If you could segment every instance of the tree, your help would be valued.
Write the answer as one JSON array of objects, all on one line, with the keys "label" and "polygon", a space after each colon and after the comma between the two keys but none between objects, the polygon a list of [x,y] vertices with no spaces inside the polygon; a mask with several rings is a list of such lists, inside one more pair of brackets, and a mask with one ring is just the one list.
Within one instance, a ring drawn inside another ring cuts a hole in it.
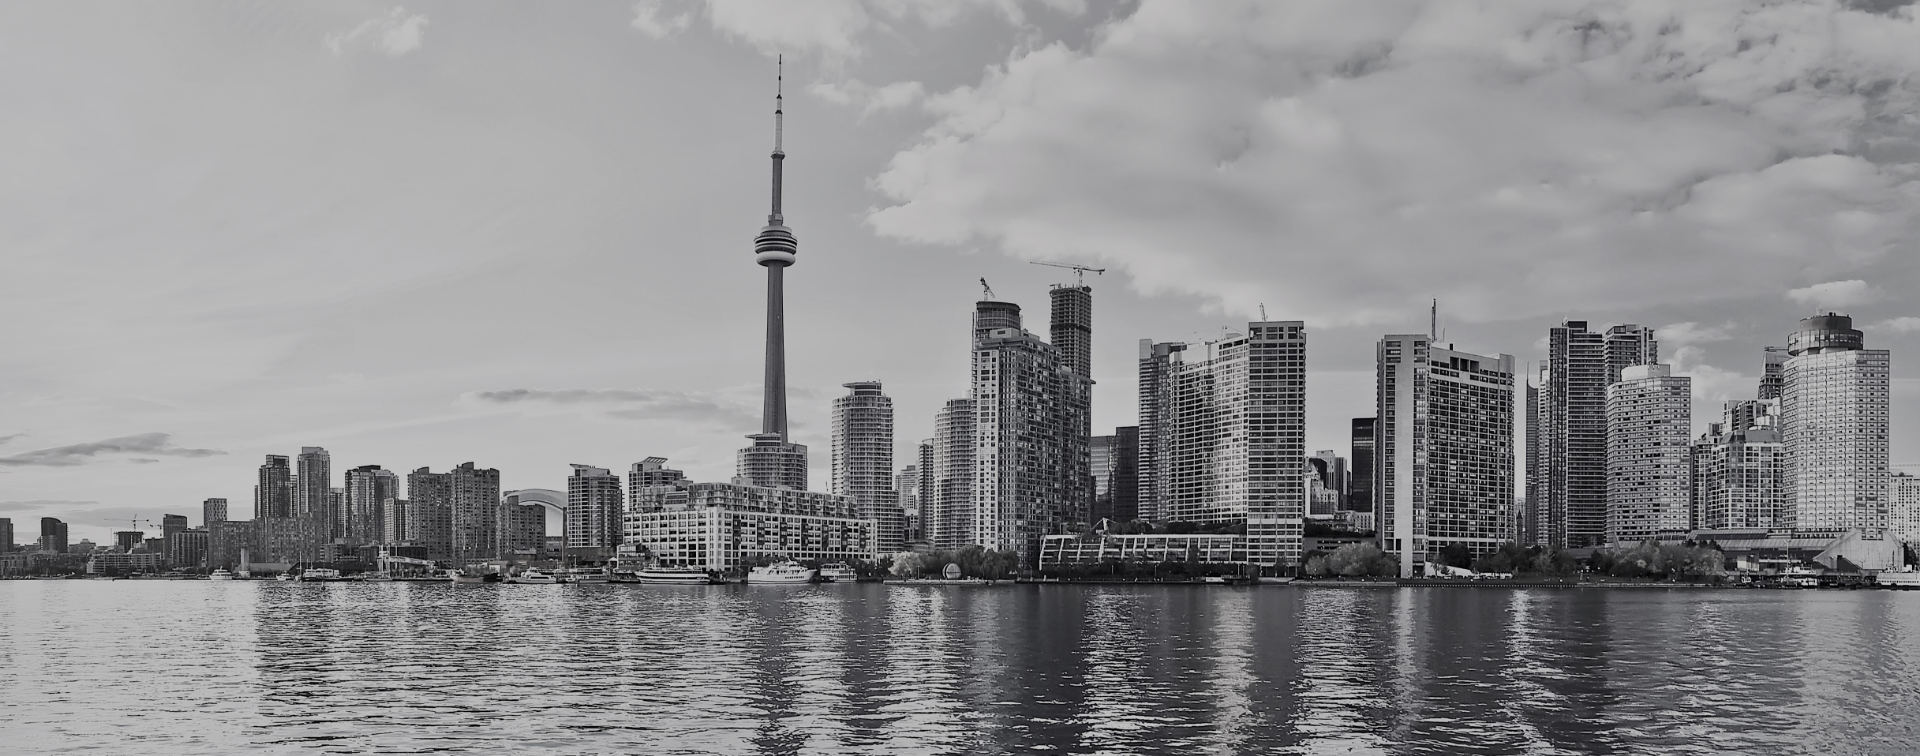
[{"label": "tree", "polygon": [[922,555],[908,551],[894,554],[888,571],[893,575],[903,577],[917,577],[923,573],[924,567],[921,559]]},{"label": "tree", "polygon": [[1378,576],[1396,576],[1398,572],[1398,565],[1377,547],[1369,543],[1343,545],[1326,558],[1327,570],[1342,576],[1353,577],[1373,575]]},{"label": "tree", "polygon": [[1463,544],[1454,543],[1444,547],[1438,555],[1438,561],[1446,566],[1458,568],[1470,568],[1476,557],[1470,548]]}]

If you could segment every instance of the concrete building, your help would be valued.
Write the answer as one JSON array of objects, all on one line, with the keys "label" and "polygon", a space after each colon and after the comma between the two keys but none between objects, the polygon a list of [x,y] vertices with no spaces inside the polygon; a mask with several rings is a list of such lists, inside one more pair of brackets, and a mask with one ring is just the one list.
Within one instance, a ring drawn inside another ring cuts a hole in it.
[{"label": "concrete building", "polygon": [[831,419],[831,437],[832,451],[829,492],[854,499],[861,517],[874,521],[875,553],[891,554],[904,550],[907,540],[907,517],[896,498],[893,479],[894,415],[891,398],[885,395],[879,381],[862,381],[843,384],[851,393],[833,400]]},{"label": "concrete building", "polygon": [[293,516],[315,519],[330,523],[320,539],[327,540],[345,535],[347,530],[346,513],[335,507],[331,484],[330,455],[323,447],[303,447],[296,458],[293,473],[297,478],[292,495]]},{"label": "concrete building", "polygon": [[124,552],[131,551],[142,544],[144,540],[144,531],[115,531],[114,535],[115,539],[115,550]]},{"label": "concrete building", "polygon": [[1692,528],[1691,507],[1692,490],[1691,397],[1692,383],[1689,377],[1672,375],[1670,365],[1654,364],[1625,367],[1620,379],[1607,387],[1608,499],[1606,539],[1609,544],[1629,545],[1648,540],[1683,541]]},{"label": "concrete building", "polygon": [[209,526],[214,522],[228,520],[228,500],[224,498],[208,498],[203,501],[203,525]]},{"label": "concrete building", "polygon": [[1694,444],[1692,454],[1692,520],[1694,529],[1739,531],[1764,530],[1784,527],[1781,518],[1784,509],[1783,450],[1778,431],[1778,399],[1729,401],[1724,404],[1724,421],[1713,424]]},{"label": "concrete building", "polygon": [[165,537],[164,555],[166,564],[172,569],[197,569],[204,568],[210,544],[210,532],[204,528],[176,530]]},{"label": "concrete building", "polygon": [[620,542],[624,519],[624,500],[620,478],[609,470],[575,463],[567,480],[566,547],[571,557],[582,561],[603,562],[613,558]]},{"label": "concrete building", "polygon": [[497,557],[498,531],[499,470],[477,468],[471,461],[455,466],[448,474],[448,480],[452,560],[462,563],[471,560],[492,559]]},{"label": "concrete building", "polygon": [[931,480],[926,484],[924,504],[928,509],[926,538],[934,549],[959,549],[971,542],[974,516],[972,492],[977,455],[974,436],[976,416],[971,398],[950,400],[936,415],[934,439],[931,444],[934,457]]},{"label": "concrete building", "polygon": [[[894,475],[893,487],[895,499],[905,519],[905,542],[909,544],[923,540],[921,508],[919,498],[919,488],[921,476],[918,464],[906,466]],[[916,450],[926,445],[918,444]]]},{"label": "concrete building", "polygon": [[1077,285],[1056,285],[1050,291],[1051,308],[1050,341],[1060,352],[1063,365],[1074,374],[1091,379],[1091,353],[1092,297],[1090,287]]},{"label": "concrete building", "polygon": [[1333,450],[1321,450],[1307,460],[1308,468],[1308,518],[1335,520],[1347,497],[1349,478],[1346,459]]},{"label": "concrete building", "polygon": [[624,535],[629,552],[645,551],[658,565],[726,571],[740,569],[747,558],[764,557],[831,562],[873,559],[871,521],[858,516],[858,505],[848,497],[823,493],[722,483],[684,483],[648,488],[626,511]]},{"label": "concrete building", "polygon": [[345,477],[344,528],[335,535],[353,547],[381,542],[385,521],[384,507],[387,500],[399,498],[402,494],[399,477],[377,465],[364,465],[347,470]]},{"label": "concrete building", "polygon": [[1175,366],[1180,363],[1180,355],[1188,346],[1183,343],[1156,343],[1144,338],[1140,343],[1137,374],[1139,411],[1138,478],[1138,517],[1156,522],[1165,522],[1169,519],[1171,447],[1174,435],[1170,430],[1163,432],[1159,425],[1162,417],[1169,416],[1174,407]]},{"label": "concrete building", "polygon": [[452,478],[448,473],[432,473],[428,467],[421,467],[408,474],[404,531],[406,543],[426,547],[429,560],[449,560],[453,558]]},{"label": "concrete building", "polygon": [[1777,399],[1781,397],[1784,385],[1784,364],[1790,356],[1786,347],[1769,346],[1764,348],[1763,376],[1757,394],[1757,399],[1764,400]]},{"label": "concrete building", "polygon": [[[503,493],[497,520],[500,524],[498,552],[502,558],[525,562],[541,558],[544,550],[546,523],[546,506],[539,502],[547,498],[543,489],[523,489]],[[596,557],[595,561],[602,561],[607,551],[591,555]],[[618,495],[618,479],[616,475],[614,487]],[[616,521],[614,526],[616,533],[622,525]]]},{"label": "concrete building", "polygon": [[[1018,326],[1018,309],[1008,303],[986,301],[976,305],[971,398],[974,411],[974,451],[976,458],[972,486],[971,534],[965,542],[1019,554],[1022,564],[1033,565],[1041,536],[1072,531],[1086,524],[1092,508],[1089,437],[1091,382],[1065,362],[1059,349]],[[984,321],[1011,322],[1008,326],[982,330],[978,325]]]},{"label": "concrete building", "polygon": [[288,456],[271,454],[265,456],[265,462],[258,468],[256,485],[254,491],[254,518],[262,520],[272,518],[286,518],[295,515],[292,504],[291,471]]},{"label": "concrete building", "polygon": [[644,490],[656,486],[669,486],[685,481],[685,476],[682,471],[666,468],[667,458],[654,456],[631,465],[627,478],[628,492],[628,501],[639,501]]},{"label": "concrete building", "polygon": [[162,527],[162,539],[170,537],[175,533],[187,530],[189,526],[187,517],[183,515],[171,514],[163,514],[161,523]]},{"label": "concrete building", "polygon": [[1865,348],[1862,332],[1853,328],[1851,317],[1830,313],[1802,319],[1799,330],[1789,336],[1788,357],[1782,365],[1781,433],[1785,451],[1785,485],[1790,512],[1786,523],[1801,530],[1830,531],[1852,530],[1879,531],[1888,528],[1891,502],[1889,456],[1890,352]]},{"label": "concrete building", "polygon": [[1151,504],[1161,521],[1246,525],[1248,559],[1256,566],[1287,569],[1298,563],[1309,492],[1305,467],[1305,403],[1306,333],[1301,321],[1249,322],[1246,334],[1230,333],[1217,341],[1177,347],[1141,342],[1142,376],[1151,375],[1155,387],[1142,386],[1141,433],[1142,467],[1151,453],[1158,501]]},{"label": "concrete building", "polygon": [[1139,518],[1139,457],[1140,437],[1139,426],[1121,426],[1111,435],[1093,437],[1091,445],[1091,467],[1094,481],[1092,521],[1097,522],[1103,519],[1119,522],[1129,522]]},{"label": "concrete building", "polygon": [[382,515],[379,543],[385,545],[406,545],[410,544],[407,528],[409,517],[408,513],[409,499],[392,498],[383,502]]},{"label": "concrete building", "polygon": [[16,548],[14,525],[11,518],[0,517],[0,553],[6,553],[13,552]]},{"label": "concrete building", "polygon": [[1904,472],[1896,472],[1889,477],[1893,503],[1889,519],[1888,533],[1893,537],[1920,548],[1920,478]]},{"label": "concrete building", "polygon": [[1606,539],[1607,493],[1606,387],[1617,380],[1626,366],[1658,363],[1658,344],[1651,329],[1629,324],[1611,328],[1604,334],[1587,330],[1587,321],[1568,321],[1549,330],[1549,358],[1541,367],[1538,387],[1528,392],[1530,425],[1527,495],[1532,510],[1526,519],[1532,530],[1524,539],[1537,544],[1560,548],[1580,548],[1600,545]]},{"label": "concrete building", "polygon": [[1415,567],[1452,545],[1464,545],[1476,553],[1486,553],[1513,539],[1515,381],[1512,356],[1491,357],[1435,347],[1428,335],[1388,335],[1378,343],[1377,428],[1374,486],[1377,528],[1382,549],[1399,561],[1401,576],[1412,577]]},{"label": "concrete building", "polygon": [[1247,536],[1231,534],[1149,534],[1115,535],[1104,534],[1080,535],[1067,534],[1044,537],[1039,563],[1041,570],[1072,565],[1094,565],[1106,562],[1140,561],[1154,563],[1181,562],[1204,565],[1237,565],[1249,562]]},{"label": "concrete building", "polygon": [[1377,418],[1352,418],[1350,435],[1351,443],[1349,485],[1345,507],[1348,511],[1373,512],[1373,479],[1376,453],[1375,440]]}]

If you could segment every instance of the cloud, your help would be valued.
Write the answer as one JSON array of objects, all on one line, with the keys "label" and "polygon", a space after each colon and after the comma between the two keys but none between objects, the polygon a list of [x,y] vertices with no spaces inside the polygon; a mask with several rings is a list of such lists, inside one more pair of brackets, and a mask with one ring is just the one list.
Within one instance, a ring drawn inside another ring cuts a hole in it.
[{"label": "cloud", "polygon": [[1884,296],[1884,292],[1861,279],[1821,283],[1788,291],[1785,297],[1799,304],[1819,308],[1846,308],[1876,302]]},{"label": "cloud", "polygon": [[226,454],[221,450],[185,448],[174,445],[170,440],[170,434],[155,432],[37,450],[0,458],[0,466],[74,466],[84,464],[103,455],[137,454],[182,457],[202,457]]},{"label": "cloud", "polygon": [[1911,241],[1920,225],[1920,166],[1894,145],[1920,138],[1920,24],[1910,12],[1872,15],[1822,3],[1760,4],[1736,0],[1534,3],[1146,2],[1129,16],[1107,23],[1083,49],[1060,43],[1017,51],[973,85],[927,95],[921,106],[934,122],[871,182],[886,200],[866,220],[885,238],[952,247],[991,242],[1013,257],[1087,262],[1125,269],[1143,293],[1199,294],[1221,310],[1251,315],[1260,302],[1286,301],[1285,315],[1339,326],[1414,321],[1432,295],[1468,321],[1502,320],[1579,309],[1693,302],[1782,287],[1813,266],[1860,271]]},{"label": "cloud", "polygon": [[1883,321],[1871,326],[1872,330],[1896,333],[1909,333],[1920,332],[1920,317],[1904,316]]},{"label": "cloud", "polygon": [[646,389],[508,389],[472,392],[462,395],[462,401],[471,405],[501,405],[556,408],[589,407],[606,416],[629,420],[666,420],[708,425],[731,430],[743,430],[760,427],[759,408],[698,394]]},{"label": "cloud", "polygon": [[0,436],[0,445],[6,444],[16,439],[26,436],[27,432],[21,432],[7,435]]},{"label": "cloud", "polygon": [[[683,33],[703,11],[713,30],[751,45],[764,54],[811,54],[834,61],[857,58],[867,52],[862,38],[873,32],[896,33],[901,25],[910,24],[930,29],[947,28],[972,14],[987,13],[1014,27],[1026,27],[1029,20],[1021,5],[1011,0],[784,0],[775,3],[758,0],[710,0],[699,8],[689,2],[670,0],[642,0],[635,5],[632,26],[656,40]],[[1087,12],[1084,0],[1048,0],[1043,5],[1060,16],[1079,16]]]},{"label": "cloud", "polygon": [[[694,20],[695,10],[684,9],[676,13],[666,13],[666,0],[641,0],[633,6],[634,17],[631,23],[637,29],[655,39],[662,39],[676,35],[688,28]],[[685,8],[685,3],[679,6]]]},{"label": "cloud", "polygon": [[1656,337],[1661,343],[1677,347],[1696,344],[1730,340],[1735,326],[1732,322],[1716,326],[1702,326],[1695,322],[1681,322],[1660,327],[1655,330]]},{"label": "cloud", "polygon": [[385,13],[366,20],[348,32],[329,34],[323,40],[323,45],[337,57],[353,50],[368,50],[381,52],[392,57],[398,57],[420,49],[423,43],[424,28],[430,23],[425,14],[408,14],[404,7],[396,6]]},{"label": "cloud", "polygon": [[922,100],[925,95],[924,84],[911,81],[897,82],[876,88],[854,79],[832,81],[820,81],[809,87],[809,92],[822,99],[841,105],[857,105],[862,107],[862,117],[880,112],[904,110]]},{"label": "cloud", "polygon": [[19,501],[0,501],[0,511],[28,511],[44,509],[57,509],[88,506],[99,503],[91,501],[47,500],[21,500]]}]

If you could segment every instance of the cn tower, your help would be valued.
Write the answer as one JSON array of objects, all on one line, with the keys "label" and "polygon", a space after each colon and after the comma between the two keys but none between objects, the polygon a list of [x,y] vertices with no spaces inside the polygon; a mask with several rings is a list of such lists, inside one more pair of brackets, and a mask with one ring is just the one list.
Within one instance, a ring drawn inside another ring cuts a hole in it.
[{"label": "cn tower", "polygon": [[749,436],[755,443],[739,453],[739,475],[751,485],[805,490],[807,486],[806,446],[790,443],[788,435],[785,358],[783,282],[784,270],[796,262],[797,238],[783,222],[782,207],[783,164],[783,116],[782,75],[777,75],[774,146],[772,154],[771,209],[766,225],[756,236],[754,246],[756,262],[767,270],[767,313],[763,410],[763,425],[760,433]]}]

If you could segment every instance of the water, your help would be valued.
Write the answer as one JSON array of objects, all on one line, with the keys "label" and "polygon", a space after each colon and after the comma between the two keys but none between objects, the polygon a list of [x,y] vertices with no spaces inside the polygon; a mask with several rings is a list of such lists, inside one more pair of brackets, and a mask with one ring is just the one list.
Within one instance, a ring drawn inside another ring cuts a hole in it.
[{"label": "water", "polygon": [[0,753],[237,754],[245,753],[786,754],[1018,753],[1529,754],[1620,753],[1890,754],[1920,752],[1920,594],[1862,591],[1229,588],[1223,587],[539,586],[242,582],[0,581]]}]

